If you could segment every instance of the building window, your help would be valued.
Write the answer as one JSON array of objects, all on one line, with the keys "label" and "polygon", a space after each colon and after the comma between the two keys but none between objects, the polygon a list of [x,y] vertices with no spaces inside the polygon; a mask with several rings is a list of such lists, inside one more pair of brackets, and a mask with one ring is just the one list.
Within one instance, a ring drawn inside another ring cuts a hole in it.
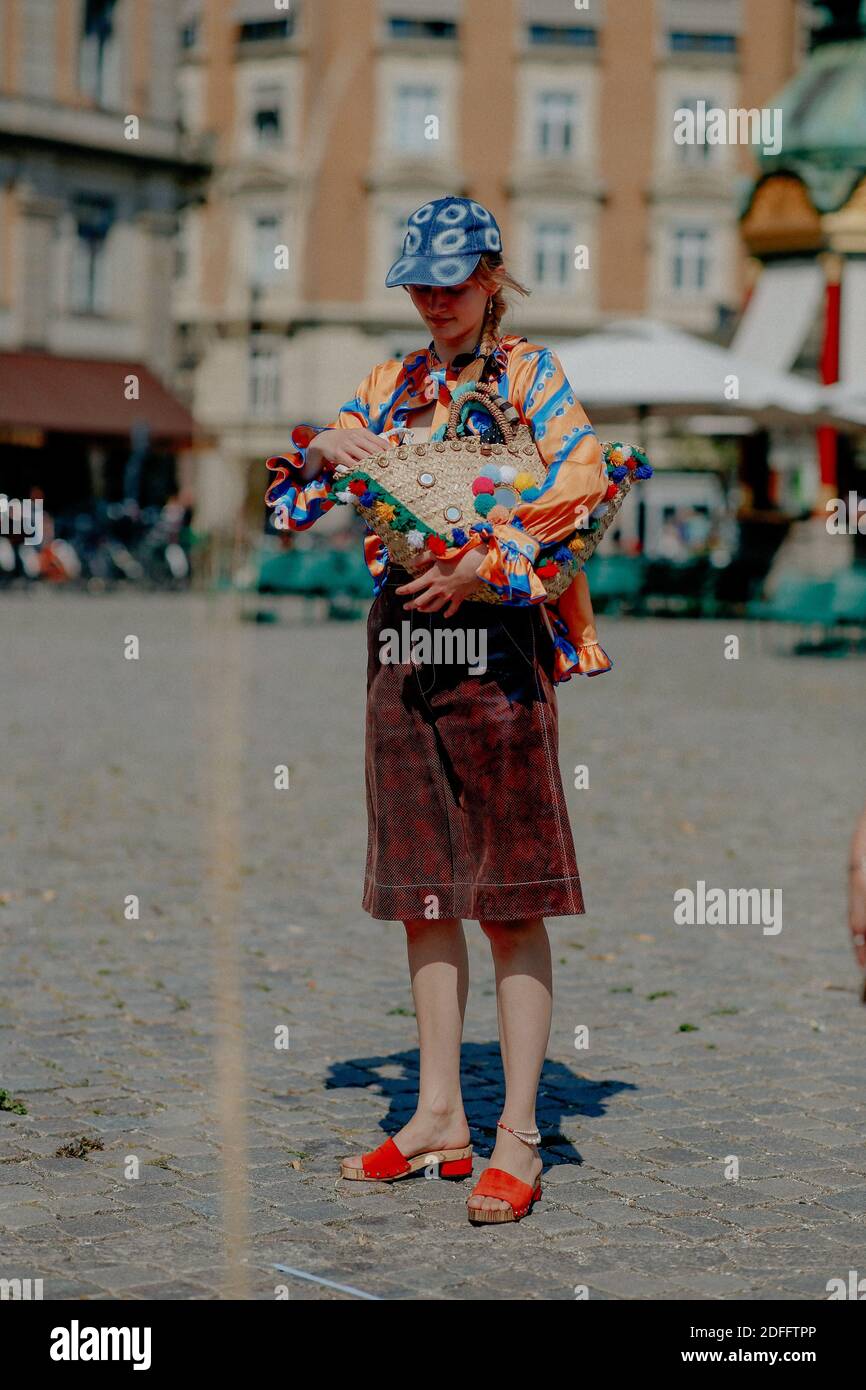
[{"label": "building window", "polygon": [[543,221],[535,224],[533,230],[532,261],[535,284],[540,289],[552,290],[564,288],[570,283],[570,267],[572,263],[574,239],[572,226],[566,221]]},{"label": "building window", "polygon": [[293,14],[287,14],[286,16],[272,20],[255,21],[241,24],[239,34],[239,43],[252,43],[286,39],[293,36],[295,28],[295,18]]},{"label": "building window", "polygon": [[108,240],[115,213],[113,199],[99,196],[82,195],[75,199],[73,207],[74,233],[71,267],[70,306],[75,313],[105,313],[108,306]]},{"label": "building window", "polygon": [[671,31],[668,35],[671,52],[700,53],[736,53],[738,49],[738,40],[736,34],[724,33],[696,33]]},{"label": "building window", "polygon": [[173,269],[174,279],[179,282],[185,280],[189,274],[190,268],[190,226],[188,216],[180,216],[174,241],[174,264]]},{"label": "building window", "polygon": [[281,242],[281,216],[276,213],[264,213],[255,215],[252,225],[252,258],[250,270],[250,284],[263,287],[274,283],[282,273],[277,270],[275,261],[276,249]]},{"label": "building window", "polygon": [[175,239],[174,276],[176,281],[192,286],[196,281],[198,270],[200,223],[198,211],[189,207],[179,215],[177,233]]},{"label": "building window", "polygon": [[390,36],[397,39],[417,38],[438,40],[453,39],[457,37],[458,28],[456,22],[431,19],[418,19],[410,17],[393,16],[388,19],[388,31]]},{"label": "building window", "polygon": [[540,91],[535,98],[535,148],[537,153],[548,157],[567,156],[574,152],[577,142],[577,123],[578,101],[574,91]]},{"label": "building window", "polygon": [[393,146],[399,153],[427,153],[438,142],[427,139],[426,124],[428,116],[436,114],[434,108],[438,105],[439,97],[438,89],[432,85],[422,84],[403,84],[398,87],[395,94],[394,113]]},{"label": "building window", "polygon": [[529,24],[527,34],[530,45],[567,45],[591,48],[597,46],[597,34],[594,28],[583,26],[540,24]]},{"label": "building window", "polygon": [[248,387],[249,412],[256,417],[272,417],[279,411],[281,402],[280,361],[279,353],[276,347],[253,341],[250,348]]},{"label": "building window", "polygon": [[100,106],[115,106],[119,104],[119,46],[115,26],[116,0],[85,0],[82,12],[82,26],[79,44],[79,84],[81,92]]},{"label": "building window", "polygon": [[[704,139],[691,144],[674,144],[677,161],[681,164],[694,168],[705,167],[710,164],[720,162],[723,157],[723,146],[710,144]],[[694,113],[696,124],[700,125],[699,114],[699,103],[703,101],[705,113],[713,110],[716,105],[715,99],[711,97],[686,97],[677,103],[676,110],[687,110]]]},{"label": "building window", "polygon": [[193,49],[198,45],[200,24],[198,19],[192,19],[181,27],[179,37],[181,50],[188,51]]},{"label": "building window", "polygon": [[283,90],[279,84],[263,84],[255,89],[253,96],[251,119],[254,140],[257,146],[274,146],[282,144],[284,132],[283,127]]},{"label": "building window", "polygon": [[670,271],[670,286],[675,292],[685,294],[700,294],[706,292],[709,285],[711,265],[710,256],[710,233],[708,229],[697,227],[680,227],[674,229],[672,235],[672,253]]}]

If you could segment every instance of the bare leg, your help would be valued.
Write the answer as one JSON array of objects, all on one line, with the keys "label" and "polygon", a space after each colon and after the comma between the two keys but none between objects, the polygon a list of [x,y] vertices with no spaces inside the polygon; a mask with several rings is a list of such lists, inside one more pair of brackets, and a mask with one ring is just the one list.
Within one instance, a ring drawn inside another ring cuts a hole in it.
[{"label": "bare leg", "polygon": [[[552,1008],[552,976],[550,946],[543,918],[520,921],[481,921],[480,926],[490,940],[495,970],[501,1048],[506,1090],[502,1121],[513,1129],[532,1130],[535,1125],[535,1108],[538,1084],[549,1038]],[[499,1128],[490,1164],[534,1186],[543,1166],[535,1148],[529,1146]],[[507,1208],[507,1204],[491,1197],[475,1197],[469,1199],[469,1206],[488,1209]]]},{"label": "bare leg", "polygon": [[[456,919],[405,921],[411,982],[416,1011],[420,1052],[420,1086],[416,1112],[406,1125],[392,1137],[403,1155],[411,1155],[433,1147],[464,1147],[470,1140],[460,1086],[460,1051],[468,988],[468,957],[462,923]],[[360,1167],[360,1155],[347,1161]]]}]

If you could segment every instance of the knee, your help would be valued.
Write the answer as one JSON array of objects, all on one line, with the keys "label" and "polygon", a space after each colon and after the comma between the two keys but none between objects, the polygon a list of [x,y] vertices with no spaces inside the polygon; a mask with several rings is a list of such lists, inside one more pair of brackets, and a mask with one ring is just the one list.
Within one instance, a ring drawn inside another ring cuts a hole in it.
[{"label": "knee", "polygon": [[479,926],[488,939],[494,952],[505,954],[525,943],[527,939],[540,928],[543,930],[543,920],[539,919],[489,920],[479,920]]},{"label": "knee", "polygon": [[437,930],[456,930],[461,924],[458,919],[421,918],[404,920],[403,924],[408,938],[411,941]]}]

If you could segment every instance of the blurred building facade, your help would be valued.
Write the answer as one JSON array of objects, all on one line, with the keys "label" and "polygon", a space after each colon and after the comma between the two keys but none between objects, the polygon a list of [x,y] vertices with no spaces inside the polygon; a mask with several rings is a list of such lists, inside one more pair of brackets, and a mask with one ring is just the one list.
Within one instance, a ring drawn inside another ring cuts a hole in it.
[{"label": "blurred building facade", "polygon": [[[185,369],[198,417],[220,437],[226,460],[250,479],[251,498],[261,496],[261,460],[284,445],[288,422],[327,420],[375,362],[419,346],[422,332],[407,297],[382,285],[387,267],[399,254],[407,214],[424,200],[450,192],[470,194],[493,208],[502,225],[508,264],[533,293],[519,308],[520,331],[546,339],[582,331],[614,315],[654,315],[703,333],[722,333],[743,302],[747,262],[737,223],[737,185],[755,169],[753,151],[737,145],[676,145],[671,136],[675,111],[684,107],[759,108],[786,82],[806,51],[810,7],[797,0],[320,0],[181,0],[181,111],[185,129],[215,136],[215,174],[206,200],[185,215],[175,303]],[[576,248],[586,248],[587,269],[575,268]]]},{"label": "blurred building facade", "polygon": [[175,452],[193,434],[193,419],[171,389],[176,353],[171,301],[178,209],[208,171],[201,152],[192,150],[177,121],[177,32],[174,0],[0,0],[0,489],[13,493],[38,484],[51,510],[94,496],[122,495],[131,455],[137,459],[137,477],[152,484],[162,464],[171,474]]}]

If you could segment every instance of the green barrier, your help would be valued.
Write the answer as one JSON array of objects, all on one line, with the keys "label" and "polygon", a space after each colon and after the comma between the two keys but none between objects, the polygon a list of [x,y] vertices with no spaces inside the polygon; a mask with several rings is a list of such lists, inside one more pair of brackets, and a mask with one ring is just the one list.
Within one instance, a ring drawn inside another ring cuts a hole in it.
[{"label": "green barrier", "polygon": [[832,608],[833,621],[844,624],[866,625],[866,569],[854,568],[839,572],[834,578],[834,590]]},{"label": "green barrier", "polygon": [[646,567],[644,561],[638,557],[595,555],[585,567],[593,604],[634,602],[642,596],[645,580]]},{"label": "green barrier", "polygon": [[770,599],[748,605],[747,610],[749,616],[776,622],[809,625],[831,626],[834,621],[834,595],[836,586],[834,580],[816,580],[810,576],[786,575],[781,577],[776,591]]},{"label": "green barrier", "polygon": [[257,592],[292,595],[332,597],[342,595],[368,599],[372,594],[372,581],[360,550],[289,550],[265,557],[260,566],[256,586]]}]

